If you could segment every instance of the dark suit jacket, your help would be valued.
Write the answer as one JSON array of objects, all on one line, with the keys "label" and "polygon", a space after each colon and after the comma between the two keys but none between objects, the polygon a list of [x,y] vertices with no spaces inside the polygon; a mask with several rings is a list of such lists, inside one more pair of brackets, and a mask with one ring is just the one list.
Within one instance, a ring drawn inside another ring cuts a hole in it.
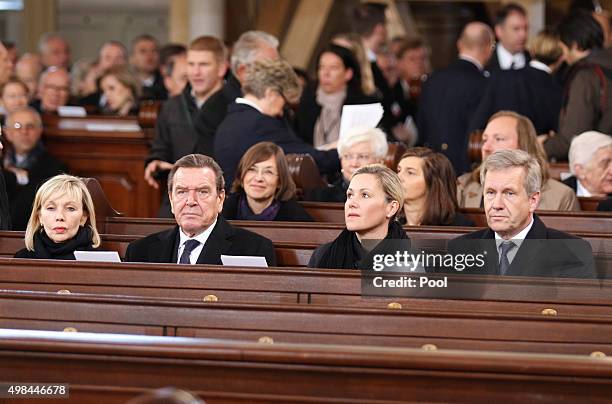
[{"label": "dark suit jacket", "polygon": [[160,71],[158,69],[154,75],[154,81],[151,86],[142,86],[142,95],[140,96],[140,100],[166,100],[168,97],[168,93],[163,81],[163,78]]},{"label": "dark suit jacket", "polygon": [[250,147],[262,141],[271,141],[283,149],[285,153],[300,153],[309,154],[314,158],[322,174],[333,173],[339,170],[340,166],[337,150],[321,151],[315,149],[295,136],[291,130],[282,119],[278,119],[261,113],[250,105],[233,103],[229,108],[226,118],[217,130],[214,141],[214,151],[215,157],[223,170],[227,188],[231,187],[235,171],[241,158]]},{"label": "dark suit jacket", "polygon": [[[314,220],[296,200],[292,199],[287,201],[281,201],[279,211],[273,221],[277,221],[314,222]],[[240,193],[233,193],[226,198],[224,204],[222,214],[225,219],[230,220],[236,220],[238,211]]]},{"label": "dark suit jacket", "polygon": [[242,97],[241,86],[237,79],[229,71],[225,83],[222,89],[210,97],[197,115],[194,123],[197,132],[199,136],[195,146],[194,153],[202,154],[214,157],[214,137],[219,126],[225,119],[229,105],[233,103],[237,97]]},{"label": "dark suit jacket", "polygon": [[36,192],[41,184],[49,178],[59,174],[68,172],[67,166],[62,162],[45,151],[34,163],[28,171],[29,182],[25,185],[18,184],[15,174],[9,171],[5,171],[6,181],[6,187],[9,200],[12,229],[18,231],[25,231],[29,219]]},{"label": "dark suit jacket", "polygon": [[[547,228],[538,216],[534,214],[534,223],[513,259],[506,275],[511,276],[554,277],[595,278],[595,267],[591,247],[589,243],[579,238],[557,230]],[[475,253],[481,253],[485,251],[486,260],[484,268],[478,269],[467,269],[460,273],[496,275],[498,270],[499,257],[495,242],[494,232],[490,229],[485,229],[461,236],[449,242],[449,252],[455,254],[468,252]]]},{"label": "dark suit jacket", "polygon": [[[209,237],[198,259],[196,264],[207,264],[222,265],[220,255],[257,256],[264,256],[269,266],[276,266],[276,257],[272,242],[266,238],[246,230],[232,226],[223,217],[218,216],[216,225]],[[153,234],[129,244],[125,256],[125,262],[132,262],[177,263],[177,257],[179,234],[179,227],[176,226],[172,229]]]},{"label": "dark suit jacket", "polygon": [[[317,84],[305,89],[300,100],[300,103],[295,118],[295,125],[298,136],[309,144],[313,145],[313,135],[316,122],[321,112],[322,108],[316,101],[316,96]],[[375,97],[366,96],[359,91],[349,87],[343,105],[351,105],[375,103],[381,101]]]},{"label": "dark suit jacket", "polygon": [[467,133],[484,128],[490,116],[501,110],[510,110],[526,116],[532,121],[538,134],[548,133],[550,131],[557,131],[562,98],[562,88],[553,75],[527,65],[524,69],[514,70],[497,70],[492,73],[479,105],[475,112]]},{"label": "dark suit jacket", "polygon": [[577,178],[573,175],[572,175],[561,182],[571,188],[574,192],[577,192]]},{"label": "dark suit jacket", "polygon": [[459,59],[446,69],[435,72],[424,84],[419,103],[417,125],[419,129],[420,143],[446,155],[453,165],[458,175],[469,170],[468,151],[468,125],[474,111],[480,100],[486,84],[486,79],[483,73],[471,62]]},{"label": "dark suit jacket", "polygon": [[4,176],[2,170],[0,170],[0,230],[12,230],[11,222],[10,211],[6,188],[6,184]]}]

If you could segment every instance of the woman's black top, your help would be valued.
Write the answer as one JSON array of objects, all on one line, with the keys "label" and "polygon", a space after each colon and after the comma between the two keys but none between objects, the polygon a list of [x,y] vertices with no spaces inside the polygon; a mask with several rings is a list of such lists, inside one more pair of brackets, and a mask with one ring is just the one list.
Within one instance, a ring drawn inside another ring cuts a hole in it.
[{"label": "woman's black top", "polygon": [[73,238],[61,243],[57,243],[50,239],[43,229],[34,235],[34,251],[30,251],[24,248],[16,253],[14,258],[45,259],[75,260],[74,251],[92,251],[97,249],[92,247],[92,238],[93,234],[90,227],[80,227],[77,233]]},{"label": "woman's black top", "polygon": [[271,206],[267,208],[260,214],[255,214],[248,205],[244,192],[239,192],[229,195],[225,200],[222,214],[225,219],[230,220],[249,220],[272,221],[283,221],[310,222],[315,221],[294,198],[287,201],[274,201]]}]

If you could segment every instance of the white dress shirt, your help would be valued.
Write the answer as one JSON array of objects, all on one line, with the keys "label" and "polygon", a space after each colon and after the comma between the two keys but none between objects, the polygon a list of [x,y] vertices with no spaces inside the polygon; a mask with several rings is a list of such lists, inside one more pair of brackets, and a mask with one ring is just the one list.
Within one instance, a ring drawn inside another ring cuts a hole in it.
[{"label": "white dress shirt", "polygon": [[187,235],[179,228],[179,234],[180,238],[178,251],[177,255],[177,259],[176,263],[179,263],[182,253],[185,247],[185,242],[191,239],[195,239],[201,243],[194,249],[192,251],[189,258],[191,264],[196,264],[199,257],[203,249],[205,244],[213,230],[217,222],[217,218],[215,221],[203,232],[199,234],[192,238]]},{"label": "white dress shirt", "polygon": [[250,106],[254,108],[258,111],[263,114],[263,112],[261,108],[258,105],[251,101],[247,99],[240,97],[239,97],[234,101],[238,104],[245,104]]},{"label": "white dress shirt", "polygon": [[496,231],[495,236],[496,247],[498,252],[499,258],[501,261],[500,245],[505,241],[512,241],[516,247],[509,250],[507,254],[508,261],[511,264],[519,249],[523,241],[526,237],[532,227],[534,222],[533,216],[532,214],[530,223],[521,231],[512,238],[508,240],[503,239]]},{"label": "white dress shirt", "polygon": [[577,179],[577,184],[576,195],[579,197],[590,197],[593,195],[581,184],[580,180]]},{"label": "white dress shirt", "polygon": [[512,54],[507,50],[499,43],[496,48],[496,52],[501,70],[508,70],[512,68],[516,70],[525,67],[526,63],[526,59],[523,52]]}]

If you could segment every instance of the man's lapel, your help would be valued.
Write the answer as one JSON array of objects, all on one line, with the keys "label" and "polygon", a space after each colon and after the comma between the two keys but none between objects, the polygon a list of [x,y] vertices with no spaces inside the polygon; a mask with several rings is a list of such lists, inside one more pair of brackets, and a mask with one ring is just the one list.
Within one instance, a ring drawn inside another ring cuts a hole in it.
[{"label": "man's lapel", "polygon": [[148,254],[150,258],[150,262],[171,263],[173,262],[174,251],[176,244],[176,239],[178,235],[179,228],[176,226],[172,229],[164,232],[160,234],[155,242],[149,245],[148,250]]},{"label": "man's lapel", "polygon": [[546,235],[546,228],[539,218],[534,213],[534,222],[531,229],[527,234],[515,256],[506,275],[514,276],[519,275],[527,276],[531,274],[540,252],[544,246]]},{"label": "man's lapel", "polygon": [[219,215],[215,226],[204,246],[202,251],[197,261],[197,264],[221,264],[220,256],[228,251],[232,245],[231,236],[233,236],[234,230],[224,218],[220,215]]}]

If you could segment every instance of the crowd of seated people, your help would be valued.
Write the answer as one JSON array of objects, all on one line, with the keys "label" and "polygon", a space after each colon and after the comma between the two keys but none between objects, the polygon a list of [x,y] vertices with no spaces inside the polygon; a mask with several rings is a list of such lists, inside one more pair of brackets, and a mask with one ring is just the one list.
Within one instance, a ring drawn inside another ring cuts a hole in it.
[{"label": "crowd of seated people", "polygon": [[[501,8],[494,29],[481,22],[469,22],[458,39],[459,61],[429,75],[427,43],[421,38],[402,38],[388,44],[379,5],[363,4],[355,14],[356,32],[336,35],[316,57],[316,79],[303,85],[292,66],[279,55],[277,38],[260,30],[244,32],[229,51],[219,38],[204,36],[196,38],[186,47],[173,44],[163,48],[150,34],[137,35],[128,48],[118,41],[107,41],[99,48],[95,59],[71,65],[69,42],[56,32],[41,38],[39,55],[24,54],[13,64],[6,49],[0,44],[0,99],[6,115],[1,188],[7,192],[0,228],[29,229],[36,207],[38,226],[45,229],[35,193],[47,179],[70,170],[47,153],[41,138],[43,130],[40,114],[56,114],[64,105],[82,105],[95,114],[126,116],[138,114],[140,100],[163,100],[149,157],[144,165],[144,177],[151,186],[162,189],[166,174],[168,187],[159,216],[176,218],[178,228],[131,244],[126,257],[129,261],[221,263],[217,252],[265,256],[270,266],[276,261],[270,243],[232,227],[226,220],[313,221],[297,199],[296,185],[285,160],[288,153],[310,154],[329,186],[305,192],[304,200],[345,203],[346,229],[336,241],[315,251],[311,266],[356,268],[363,257],[362,238],[404,238],[403,226],[470,226],[474,224],[460,212],[460,208],[489,208],[482,170],[489,158],[503,151],[524,151],[538,163],[540,179],[537,191],[528,188],[528,197],[537,192],[533,210],[579,211],[578,196],[607,197],[612,191],[612,165],[606,96],[583,97],[581,106],[596,110],[590,123],[584,123],[575,97],[600,93],[587,86],[610,87],[602,27],[590,13],[576,12],[562,21],[557,31],[541,33],[534,42],[531,55],[526,52],[526,37],[509,37],[508,24],[524,21],[528,13],[515,3]],[[343,105],[381,102],[385,112],[377,128],[353,127],[340,134]],[[528,95],[529,103],[517,103],[526,97],[518,91],[545,81],[556,89],[547,93],[551,105],[546,123],[541,125],[535,110],[540,96]],[[467,138],[471,129],[482,129],[481,164],[468,164]],[[570,177],[564,184],[550,176],[549,156],[563,161],[569,156]],[[380,166],[388,155],[388,141],[399,141],[410,147],[391,169]],[[398,68],[397,59],[406,59],[412,51],[418,60],[420,77]],[[555,70],[564,61],[571,66],[564,84],[553,83]],[[93,216],[84,200],[80,207],[85,221]],[[215,242],[218,249],[202,249],[207,242]],[[511,100],[505,87],[517,90]],[[580,117],[581,124],[570,124],[572,117]],[[412,88],[417,80],[424,93]],[[531,111],[539,131],[528,117]],[[410,115],[412,127],[403,126]]]}]

